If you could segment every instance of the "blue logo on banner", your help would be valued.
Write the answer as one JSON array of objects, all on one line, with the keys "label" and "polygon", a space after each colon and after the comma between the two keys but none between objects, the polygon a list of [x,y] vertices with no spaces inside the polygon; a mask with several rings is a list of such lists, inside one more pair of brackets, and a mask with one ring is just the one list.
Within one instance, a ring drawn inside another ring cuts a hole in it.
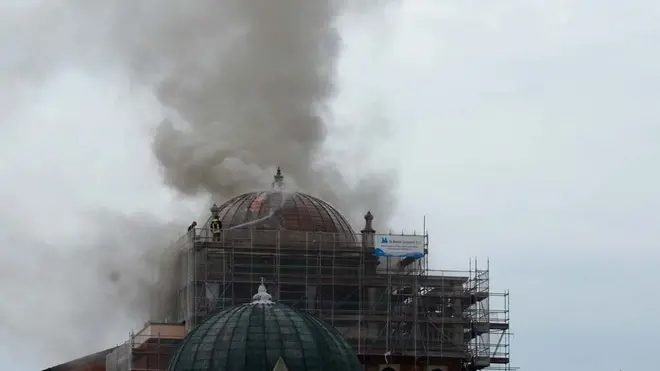
[{"label": "blue logo on banner", "polygon": [[387,243],[385,244],[389,243],[387,237],[382,237],[381,242],[382,243]]}]

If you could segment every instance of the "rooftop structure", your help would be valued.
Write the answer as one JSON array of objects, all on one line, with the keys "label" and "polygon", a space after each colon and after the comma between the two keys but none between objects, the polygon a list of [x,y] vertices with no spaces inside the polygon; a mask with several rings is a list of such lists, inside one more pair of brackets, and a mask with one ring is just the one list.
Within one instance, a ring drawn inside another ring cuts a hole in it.
[{"label": "rooftop structure", "polygon": [[352,238],[355,233],[349,223],[341,213],[328,203],[320,199],[303,193],[286,191],[281,171],[278,167],[271,190],[246,193],[233,198],[220,206],[214,205],[211,209],[211,214],[219,217],[223,224],[224,228],[235,229],[250,223],[254,223],[252,227],[258,230],[274,230],[279,229],[343,234]]},{"label": "rooftop structure", "polygon": [[[268,292],[277,303],[311,315],[334,327],[353,348],[367,371],[462,371],[488,368],[509,370],[509,320],[508,293],[491,293],[488,265],[480,267],[474,262],[466,271],[430,270],[427,263],[428,235],[380,235],[371,224],[378,216],[366,211],[361,233],[356,234],[339,212],[323,201],[302,193],[288,192],[284,189],[283,177],[279,169],[271,190],[245,194],[211,209],[209,220],[183,236],[165,252],[158,296],[152,298],[154,321],[107,357],[107,371],[162,371],[185,334],[191,334],[208,319],[231,308],[250,303],[263,278],[268,282]],[[215,216],[222,220],[223,230],[214,236],[209,229],[210,220]]]},{"label": "rooftop structure", "polygon": [[308,370],[327,371],[341,370],[352,371],[361,371],[362,367],[356,353],[336,330],[311,315],[272,301],[263,281],[252,301],[223,311],[207,319],[199,326],[192,330],[180,346],[167,367],[167,371],[205,371],[220,370],[271,371],[279,364],[282,369],[292,371],[304,371]]}]

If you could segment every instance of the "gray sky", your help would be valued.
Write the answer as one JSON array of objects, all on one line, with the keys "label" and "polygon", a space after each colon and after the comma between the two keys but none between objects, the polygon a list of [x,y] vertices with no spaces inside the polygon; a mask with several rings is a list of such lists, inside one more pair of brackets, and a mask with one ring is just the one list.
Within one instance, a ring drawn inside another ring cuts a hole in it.
[{"label": "gray sky", "polygon": [[[343,146],[372,143],[372,162],[398,167],[398,211],[392,224],[398,229],[420,229],[423,215],[427,213],[433,268],[467,269],[469,257],[490,258],[492,285],[496,290],[510,289],[513,333],[512,361],[525,370],[631,370],[648,368],[648,356],[654,354],[652,329],[660,329],[658,317],[641,310],[658,306],[653,283],[660,258],[655,227],[660,219],[660,179],[653,167],[660,158],[660,55],[656,48],[660,33],[660,4],[649,0],[633,2],[597,1],[411,1],[387,11],[383,18],[344,25],[345,48],[340,64],[340,94],[334,107],[336,118],[358,136],[345,138],[341,126],[331,133],[331,145],[341,160]],[[147,90],[132,83],[120,68],[87,68],[61,63],[37,83],[23,80],[18,72],[4,67],[23,46],[12,35],[11,22],[0,35],[0,80],[7,86],[0,96],[0,274],[5,281],[42,277],[40,284],[23,291],[6,284],[0,286],[5,328],[0,327],[0,365],[15,370],[33,370],[124,341],[131,323],[127,318],[114,320],[110,328],[88,326],[90,333],[76,349],[35,357],[30,347],[51,348],[49,332],[64,331],[72,320],[64,301],[78,301],[83,310],[97,307],[78,289],[65,284],[87,281],[84,269],[73,271],[65,265],[51,267],[53,278],[42,271],[54,251],[65,257],[68,249],[89,237],[91,220],[104,220],[98,209],[122,214],[147,213],[166,221],[199,215],[205,206],[201,200],[186,200],[164,188],[149,146],[149,133],[160,116],[159,107]],[[384,136],[360,129],[361,121],[391,123]],[[37,329],[16,336],[23,323]],[[10,0],[1,0],[0,10],[10,6]],[[347,165],[346,172],[360,171]]]}]

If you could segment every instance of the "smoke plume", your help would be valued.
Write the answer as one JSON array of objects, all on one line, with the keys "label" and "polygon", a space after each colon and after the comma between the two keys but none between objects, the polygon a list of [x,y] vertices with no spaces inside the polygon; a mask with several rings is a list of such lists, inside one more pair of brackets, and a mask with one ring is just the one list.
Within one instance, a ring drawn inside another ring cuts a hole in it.
[{"label": "smoke plume", "polygon": [[[162,166],[165,182],[186,195],[209,193],[220,202],[241,192],[260,189],[269,184],[276,166],[282,166],[288,186],[323,198],[340,209],[355,223],[370,208],[381,226],[385,226],[392,210],[392,180],[362,168],[360,179],[348,179],[325,154],[323,147],[333,120],[330,106],[336,94],[336,67],[342,46],[337,22],[344,11],[376,9],[381,3],[375,0],[352,2],[341,0],[322,1],[198,0],[192,5],[175,0],[111,1],[69,0],[67,8],[45,2],[41,7],[17,10],[8,24],[3,24],[11,44],[22,45],[19,63],[4,68],[23,81],[35,80],[62,66],[80,65],[92,69],[122,68],[139,84],[150,86],[165,110],[165,119],[153,134],[153,152]],[[355,164],[341,166],[359,166],[362,148],[355,149]],[[32,24],[41,24],[48,33],[36,33]],[[383,131],[380,122],[372,131]],[[359,144],[365,139],[347,138]]]},{"label": "smoke plume", "polygon": [[144,9],[145,13],[129,15],[139,20],[137,29],[132,29],[133,22],[118,22],[117,36],[111,42],[126,55],[136,77],[153,86],[158,99],[170,112],[166,121],[157,128],[152,149],[162,166],[167,184],[186,194],[211,193],[218,202],[244,191],[261,189],[270,181],[276,166],[281,165],[287,176],[299,190],[320,196],[350,215],[354,221],[371,207],[381,221],[388,221],[391,184],[373,181],[375,174],[366,174],[369,181],[359,180],[357,185],[349,184],[323,155],[323,145],[328,133],[326,122],[332,118],[329,106],[336,93],[335,69],[342,45],[336,25],[344,5],[339,1],[290,0],[286,2],[251,0],[199,1],[193,9],[166,12]]},{"label": "smoke plume", "polygon": [[[10,10],[12,20],[0,24],[0,42],[21,46],[13,65],[0,65],[0,80],[9,84],[36,85],[40,79],[61,69],[79,67],[100,73],[109,69],[125,71],[137,85],[150,87],[163,108],[163,121],[154,131],[151,145],[166,184],[184,195],[208,195],[218,203],[246,191],[262,189],[269,185],[277,165],[282,167],[287,187],[321,197],[345,213],[359,230],[363,213],[371,209],[378,226],[386,226],[394,205],[392,176],[360,169],[361,178],[349,180],[326,154],[324,147],[333,118],[330,106],[337,92],[335,70],[342,47],[337,21],[347,9],[348,2],[299,0],[271,1],[256,0],[136,1],[69,0],[57,4],[45,3],[40,6]],[[103,232],[87,239],[88,244],[77,257],[63,253],[42,263],[59,262],[62,270],[80,269],[76,274],[86,275],[86,299],[76,303],[79,311],[70,313],[72,326],[68,329],[84,344],[93,323],[100,327],[101,315],[108,321],[111,307],[123,316],[143,319],[146,305],[138,301],[146,285],[133,284],[151,280],[153,258],[135,258],[160,249],[173,227],[140,218],[105,218]],[[63,305],[75,300],[74,273],[61,273],[56,290]],[[45,277],[35,273],[14,287],[19,291]],[[361,166],[360,154],[369,148],[355,148],[355,163],[341,166]],[[100,308],[102,301],[106,310],[89,314]],[[15,332],[27,331],[16,326]]]}]

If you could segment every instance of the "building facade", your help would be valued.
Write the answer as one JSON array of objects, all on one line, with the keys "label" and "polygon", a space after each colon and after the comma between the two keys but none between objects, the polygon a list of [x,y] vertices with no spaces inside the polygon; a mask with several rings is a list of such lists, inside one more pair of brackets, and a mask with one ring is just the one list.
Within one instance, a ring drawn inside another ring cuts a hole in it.
[{"label": "building facade", "polygon": [[[162,274],[153,302],[152,321],[142,331],[131,335],[129,341],[107,354],[105,365],[108,371],[155,371],[164,369],[184,337],[213,315],[251,301],[256,288],[265,280],[275,301],[318,318],[336,329],[353,348],[367,371],[455,371],[489,369],[509,369],[509,320],[508,293],[493,293],[490,289],[488,267],[478,269],[476,262],[465,272],[433,270],[428,268],[428,236],[391,236],[378,234],[372,227],[373,215],[367,211],[361,232],[356,234],[341,213],[326,202],[306,194],[285,191],[279,168],[271,190],[240,195],[219,206],[213,205],[207,222],[183,236],[163,253]],[[388,239],[414,241],[418,255],[383,252],[380,242]],[[213,220],[222,221],[222,231],[213,234],[210,227]]]}]

